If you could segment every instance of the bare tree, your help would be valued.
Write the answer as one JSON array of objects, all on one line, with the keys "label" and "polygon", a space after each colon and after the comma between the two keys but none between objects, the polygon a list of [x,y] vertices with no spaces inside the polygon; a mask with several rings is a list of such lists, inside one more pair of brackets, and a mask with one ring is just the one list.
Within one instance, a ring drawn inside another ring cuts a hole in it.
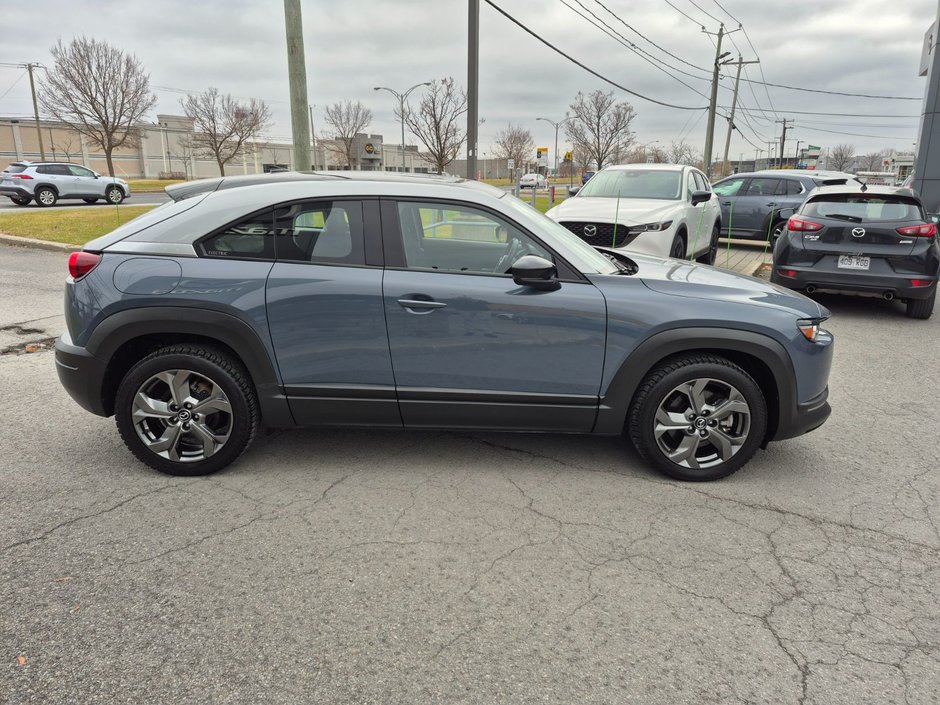
[{"label": "bare tree", "polygon": [[835,146],[829,151],[826,164],[827,168],[837,171],[844,171],[849,168],[853,161],[855,156],[855,150],[854,145],[843,143]]},{"label": "bare tree", "polygon": [[673,140],[670,145],[667,151],[669,163],[683,165],[692,165],[702,160],[696,153],[695,148],[684,140]]},{"label": "bare tree", "polygon": [[81,141],[77,134],[71,130],[58,130],[57,135],[50,129],[50,141],[54,159],[56,151],[63,153],[66,161],[71,161],[71,157],[81,155]]},{"label": "bare tree", "polygon": [[570,106],[574,118],[566,124],[566,132],[568,139],[587,154],[591,162],[599,169],[619,156],[624,155],[634,142],[633,134],[630,130],[630,126],[635,116],[634,108],[627,102],[615,102],[613,92],[607,93],[597,90],[586,96],[580,91]]},{"label": "bare tree", "polygon": [[497,157],[501,159],[511,159],[515,161],[517,168],[521,168],[527,159],[531,160],[535,151],[535,141],[530,131],[520,126],[515,126],[509,123],[506,128],[497,133],[493,150]]},{"label": "bare tree", "polygon": [[188,179],[195,177],[193,166],[196,149],[194,145],[195,135],[186,134],[176,141],[175,147],[169,150],[169,159],[172,172],[172,163],[173,159],[177,160],[182,164],[184,176]]},{"label": "bare tree", "polygon": [[250,141],[257,137],[271,122],[270,110],[263,100],[251,99],[247,104],[239,103],[230,94],[223,95],[215,88],[211,87],[202,93],[188,95],[180,101],[183,110],[187,117],[193,121],[194,129],[192,145],[196,152],[215,158],[221,175],[225,176],[225,164],[240,156]]},{"label": "bare tree", "polygon": [[879,151],[877,152],[872,152],[859,156],[857,162],[859,171],[881,171],[883,167],[884,151]]},{"label": "bare tree", "polygon": [[327,107],[325,120],[333,129],[332,137],[341,148],[348,168],[359,168],[359,153],[354,150],[355,136],[365,130],[372,121],[372,112],[359,101],[346,100]]},{"label": "bare tree", "polygon": [[[438,80],[434,80],[421,99],[417,109],[412,109],[410,105],[405,105],[404,120],[410,131],[426,147],[428,160],[434,164],[438,172],[442,173],[447,165],[454,161],[466,139],[466,132],[461,119],[467,110],[467,100],[466,93],[456,85],[452,76]],[[396,116],[401,118],[401,111],[396,109]]]},{"label": "bare tree", "polygon": [[114,175],[112,155],[114,150],[123,146],[138,146],[140,137],[136,125],[156,102],[156,97],[150,90],[149,77],[136,57],[108,44],[91,38],[81,37],[73,39],[67,46],[60,40],[51,50],[53,64],[41,81],[39,99],[44,110],[57,119],[68,124],[104,152],[110,175]]},{"label": "bare tree", "polygon": [[650,144],[646,145],[637,145],[629,149],[625,155],[625,163],[670,163],[669,156],[666,150],[659,146]]}]

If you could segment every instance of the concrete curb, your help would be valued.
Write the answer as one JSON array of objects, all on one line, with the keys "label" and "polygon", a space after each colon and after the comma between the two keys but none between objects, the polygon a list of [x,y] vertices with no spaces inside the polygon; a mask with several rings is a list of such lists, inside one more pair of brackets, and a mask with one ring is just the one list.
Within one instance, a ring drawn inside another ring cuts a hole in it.
[{"label": "concrete curb", "polygon": [[68,253],[81,250],[82,246],[47,241],[31,238],[16,236],[0,233],[0,243],[13,246],[36,249],[40,249],[57,252]]}]

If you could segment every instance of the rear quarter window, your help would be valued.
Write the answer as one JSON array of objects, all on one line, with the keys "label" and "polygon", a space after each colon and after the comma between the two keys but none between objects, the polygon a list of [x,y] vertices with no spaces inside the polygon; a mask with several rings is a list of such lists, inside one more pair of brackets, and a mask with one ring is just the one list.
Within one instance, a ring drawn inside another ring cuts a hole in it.
[{"label": "rear quarter window", "polygon": [[26,171],[27,167],[22,165],[12,164],[4,169],[4,172],[9,173],[21,173]]}]

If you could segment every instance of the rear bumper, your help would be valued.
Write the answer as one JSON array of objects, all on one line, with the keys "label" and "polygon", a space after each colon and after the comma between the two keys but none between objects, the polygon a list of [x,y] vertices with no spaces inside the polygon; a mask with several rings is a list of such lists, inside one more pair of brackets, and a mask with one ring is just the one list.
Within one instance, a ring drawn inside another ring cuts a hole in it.
[{"label": "rear bumper", "polygon": [[33,194],[25,189],[20,187],[0,186],[0,196],[27,198],[31,198]]},{"label": "rear bumper", "polygon": [[83,348],[71,344],[66,333],[55,342],[55,364],[59,380],[70,396],[83,408],[99,416],[109,416],[102,401],[102,384],[106,367]]},{"label": "rear bumper", "polygon": [[814,430],[822,425],[830,416],[831,408],[828,402],[828,388],[827,386],[819,396],[803,404],[798,404],[786,415],[781,409],[781,417],[779,421],[777,431],[772,440],[778,441],[796,437]]},{"label": "rear bumper", "polygon": [[[790,289],[799,290],[813,289],[879,295],[889,292],[898,299],[921,299],[928,298],[937,286],[936,274],[931,275],[927,274],[920,275],[911,273],[902,275],[867,274],[859,271],[825,271],[813,269],[803,269],[790,265],[779,265],[775,263],[771,278],[772,282]],[[911,279],[918,278],[933,280],[930,286],[912,286]],[[778,272],[782,269],[791,270],[796,274],[792,277],[784,276]]]}]

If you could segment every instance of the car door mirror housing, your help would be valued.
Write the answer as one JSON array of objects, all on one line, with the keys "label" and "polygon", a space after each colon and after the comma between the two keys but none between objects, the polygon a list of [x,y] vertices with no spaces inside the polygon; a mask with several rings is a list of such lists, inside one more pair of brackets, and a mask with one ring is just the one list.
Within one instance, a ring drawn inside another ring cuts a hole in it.
[{"label": "car door mirror housing", "polygon": [[542,257],[535,255],[525,255],[516,261],[510,269],[514,282],[519,285],[546,291],[556,290],[561,287],[557,279],[557,268],[553,263]]},{"label": "car door mirror housing", "polygon": [[580,191],[580,187],[574,186],[570,186],[568,189],[568,195],[570,196],[574,196]]},{"label": "car door mirror housing", "polygon": [[707,191],[694,191],[691,196],[691,204],[695,206],[701,203],[707,203],[711,198],[711,192]]}]

